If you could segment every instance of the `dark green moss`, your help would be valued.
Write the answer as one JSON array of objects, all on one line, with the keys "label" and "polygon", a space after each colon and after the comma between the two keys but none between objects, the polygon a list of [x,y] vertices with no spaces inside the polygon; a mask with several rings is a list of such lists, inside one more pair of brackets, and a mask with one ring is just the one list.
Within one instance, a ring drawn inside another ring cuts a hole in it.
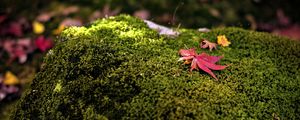
[{"label": "dark green moss", "polygon": [[[182,34],[175,39],[160,36],[154,31],[150,29],[140,20],[122,14],[122,16],[99,20],[86,27],[73,27],[64,31],[53,50],[49,52],[44,61],[46,64],[36,76],[30,88],[22,98],[12,114],[11,119],[245,119],[270,119],[274,116],[278,116],[282,119],[300,119],[300,84],[300,74],[299,70],[300,62],[300,43],[284,38],[264,33],[249,31],[237,28],[216,29],[209,33],[200,33],[194,30],[181,29]],[[216,36],[222,34],[226,35],[232,43],[230,47],[222,48],[212,52],[205,50],[198,49],[198,52],[204,51],[214,55],[226,55],[218,64],[231,64],[226,70],[214,72],[220,80],[216,81],[206,73],[197,71],[189,72],[189,67],[177,61],[179,57],[178,50],[182,48],[190,48],[199,46],[199,39],[206,38],[216,42]]]}]

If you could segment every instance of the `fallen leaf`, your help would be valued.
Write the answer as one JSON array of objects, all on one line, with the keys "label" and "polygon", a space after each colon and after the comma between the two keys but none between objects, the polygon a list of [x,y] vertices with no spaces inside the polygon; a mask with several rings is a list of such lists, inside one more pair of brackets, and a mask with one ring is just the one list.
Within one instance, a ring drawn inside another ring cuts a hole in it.
[{"label": "fallen leaf", "polygon": [[181,49],[179,50],[179,54],[184,57],[192,57],[197,55],[196,50],[195,52],[195,48],[190,48],[192,49]]},{"label": "fallen leaf", "polygon": [[162,15],[157,17],[156,21],[158,21],[160,23],[172,23],[172,24],[176,22],[176,17],[175,17],[172,15],[168,13],[163,13]]},{"label": "fallen leaf", "polygon": [[53,32],[51,32],[55,35],[58,35],[64,30],[65,26],[66,25],[60,24],[62,25],[59,25],[57,29],[53,30]]},{"label": "fallen leaf", "polygon": [[222,46],[225,47],[230,45],[232,43],[230,42],[229,42],[225,35],[221,35],[217,36],[217,43]]},{"label": "fallen leaf", "polygon": [[78,6],[71,6],[64,8],[62,12],[63,15],[67,15],[78,12],[80,9]]},{"label": "fallen leaf", "polygon": [[19,79],[11,72],[9,71],[7,71],[4,78],[3,83],[3,84],[8,85],[15,85],[20,83]]},{"label": "fallen leaf", "polygon": [[15,36],[19,37],[23,36],[22,26],[23,25],[18,22],[11,22],[9,28],[8,27],[7,33]]},{"label": "fallen leaf", "polygon": [[200,47],[206,49],[204,48],[208,48],[211,52],[213,50],[211,49],[216,49],[217,44],[215,43],[213,43],[207,40],[203,39],[200,44]]},{"label": "fallen leaf", "polygon": [[112,11],[109,4],[105,4],[102,9],[103,10],[97,10],[93,12],[89,18],[90,21],[93,21],[100,18],[105,18],[110,16],[114,16],[120,13],[121,9],[122,8],[118,7],[113,10]]},{"label": "fallen leaf", "polygon": [[42,13],[36,17],[36,20],[42,22],[46,22],[50,20],[54,15],[54,13],[52,12],[46,12]]},{"label": "fallen leaf", "polygon": [[204,71],[210,75],[217,80],[218,80],[217,78],[211,70],[222,70],[226,68],[228,66],[216,65],[215,63],[220,60],[224,56],[211,56],[205,53],[204,52],[199,55],[198,56],[194,48],[191,49],[181,49],[180,48],[179,53],[182,57],[179,60],[179,61],[184,60],[188,61],[192,61],[190,71],[195,70],[193,69],[198,69],[198,68]]},{"label": "fallen leaf", "polygon": [[45,28],[43,24],[37,21],[34,21],[32,25],[33,28],[33,32],[36,34],[42,34],[44,32]]},{"label": "fallen leaf", "polygon": [[139,10],[135,12],[134,11],[134,16],[135,16],[141,19],[145,20],[149,18],[150,16],[150,12],[148,10],[142,9],[143,10]]},{"label": "fallen leaf", "polygon": [[6,94],[10,94],[15,93],[19,91],[19,87],[17,87],[14,85],[2,85],[1,89],[3,93],[4,91]]},{"label": "fallen leaf", "polygon": [[20,19],[19,17],[17,21],[20,25],[21,24],[23,32],[24,31],[31,29],[32,27],[30,23],[27,19],[26,17],[20,17]]},{"label": "fallen leaf", "polygon": [[[18,93],[20,89],[20,88],[15,85],[7,85],[2,82],[0,82],[1,83],[0,86],[0,101],[1,101],[7,97],[8,97],[9,93],[10,94]],[[1,80],[1,76],[0,78]]]},{"label": "fallen leaf", "polygon": [[173,30],[173,29],[160,25],[157,24],[153,22],[148,20],[144,20],[144,21],[148,26],[150,28],[157,31],[157,33],[158,31],[160,35],[175,36],[179,35],[180,33],[176,31]]},{"label": "fallen leaf", "polygon": [[285,26],[289,25],[291,22],[290,18],[286,15],[282,9],[277,9],[276,13],[278,21],[280,25]]},{"label": "fallen leaf", "polygon": [[97,10],[95,11],[90,15],[89,20],[90,21],[94,21],[102,17],[102,15],[101,11]]},{"label": "fallen leaf", "polygon": [[35,45],[40,51],[44,52],[49,49],[52,48],[53,44],[52,40],[51,39],[47,39],[43,36],[39,36],[35,41]]},{"label": "fallen leaf", "polygon": [[0,92],[0,101],[1,101],[5,98],[7,94],[5,92],[1,91]]},{"label": "fallen leaf", "polygon": [[210,32],[211,30],[207,28],[199,28],[198,31],[201,32]]},{"label": "fallen leaf", "polygon": [[248,22],[249,22],[251,26],[250,25],[251,30],[256,30],[257,28],[257,24],[254,16],[250,14],[247,14],[245,17]]},{"label": "fallen leaf", "polygon": [[294,24],[290,26],[285,28],[278,28],[274,29],[272,33],[278,35],[286,36],[292,39],[299,40],[300,40],[300,25],[298,24]]},{"label": "fallen leaf", "polygon": [[64,19],[60,24],[60,25],[64,25],[64,27],[71,26],[82,26],[82,22],[81,21],[77,19],[67,18],[68,19]]},{"label": "fallen leaf", "polygon": [[1,23],[6,20],[7,16],[5,15],[0,15],[0,23]]},{"label": "fallen leaf", "polygon": [[112,11],[109,4],[107,4],[105,5],[104,6],[102,10],[102,14],[105,15],[103,17],[115,16],[115,14],[116,16],[119,12],[120,14],[121,8],[119,8],[119,7],[113,10]]},{"label": "fallen leaf", "polygon": [[217,62],[225,56],[221,55],[223,56],[211,56],[203,52],[204,53],[202,53],[198,56],[201,56],[203,60],[204,60],[211,63],[216,63]]},{"label": "fallen leaf", "polygon": [[17,41],[9,39],[4,41],[3,43],[3,47],[6,52],[8,53],[10,58],[9,57],[8,64],[9,64],[13,61],[18,58],[19,59],[19,63],[23,63],[26,62],[27,58],[27,54],[31,53],[32,51],[33,53],[34,48],[32,47],[32,43],[30,39],[28,38],[22,38]]},{"label": "fallen leaf", "polygon": [[221,17],[221,14],[219,10],[215,8],[211,7],[210,9],[209,7],[209,13],[213,16],[218,18]]}]

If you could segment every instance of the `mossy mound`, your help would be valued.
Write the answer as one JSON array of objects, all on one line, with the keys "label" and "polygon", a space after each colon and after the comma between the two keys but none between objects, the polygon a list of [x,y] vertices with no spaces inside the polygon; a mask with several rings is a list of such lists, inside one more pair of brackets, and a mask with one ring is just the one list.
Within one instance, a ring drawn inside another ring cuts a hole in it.
[{"label": "mossy mound", "polygon": [[[300,119],[300,71],[300,43],[295,41],[268,34],[234,28],[216,29],[208,33],[200,33],[194,30],[181,29],[181,35],[175,38],[160,36],[153,30],[149,29],[143,21],[124,15],[99,20],[86,27],[73,27],[65,30],[57,42],[56,47],[47,54],[42,71],[37,74],[31,86],[21,100],[12,114],[11,119],[137,119],[243,119],[270,119],[278,117],[282,119]],[[217,35],[226,35],[231,42],[230,46],[210,52],[199,48],[198,53],[204,51],[212,55],[221,55],[225,56],[218,64],[231,66],[222,71],[213,71],[220,80],[216,82],[211,76],[201,71],[189,72],[189,66],[179,62],[178,50],[183,48],[199,47],[199,39],[206,38],[216,42]]]}]

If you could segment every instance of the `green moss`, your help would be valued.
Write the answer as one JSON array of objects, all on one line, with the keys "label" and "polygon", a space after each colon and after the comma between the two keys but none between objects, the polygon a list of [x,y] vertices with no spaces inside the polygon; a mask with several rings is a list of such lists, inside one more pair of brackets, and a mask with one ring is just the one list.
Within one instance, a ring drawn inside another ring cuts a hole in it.
[{"label": "green moss", "polygon": [[[169,38],[159,35],[154,31],[150,29],[141,20],[125,15],[99,20],[86,27],[75,27],[65,30],[57,42],[56,46],[46,57],[44,61],[46,65],[36,76],[30,88],[22,98],[12,114],[11,119],[272,119],[272,115],[276,115],[283,119],[299,119],[300,105],[300,74],[299,70],[300,60],[300,43],[295,41],[265,33],[256,32],[235,28],[216,29],[209,33],[200,33],[194,30],[182,29],[182,34],[176,38]],[[216,36],[222,34],[226,35],[232,43],[230,47],[222,48],[211,52],[207,50],[197,49],[199,53],[203,51],[213,55],[226,55],[218,64],[227,64],[231,65],[224,70],[214,72],[220,80],[216,81],[203,71],[188,72],[189,66],[177,61],[179,57],[178,50],[182,48],[190,48],[199,46],[198,40],[204,38],[216,41]]]}]

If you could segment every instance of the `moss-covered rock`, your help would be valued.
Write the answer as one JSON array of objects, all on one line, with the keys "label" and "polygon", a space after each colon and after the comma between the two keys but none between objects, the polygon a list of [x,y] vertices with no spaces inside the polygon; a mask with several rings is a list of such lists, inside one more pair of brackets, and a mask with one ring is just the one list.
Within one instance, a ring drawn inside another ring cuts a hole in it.
[{"label": "moss-covered rock", "polygon": [[[143,21],[125,15],[99,20],[86,27],[72,27],[64,31],[56,43],[55,48],[48,53],[44,61],[46,66],[36,76],[30,88],[22,98],[12,114],[11,119],[141,119],[243,119],[270,119],[277,117],[284,119],[300,119],[300,71],[300,43],[284,38],[267,34],[235,28],[216,29],[208,33],[200,33],[194,30],[181,29],[181,34],[176,38],[171,38],[160,36],[153,30],[149,29]],[[199,39],[206,38],[216,42],[217,35],[223,34],[227,36],[231,42],[230,46],[212,52],[197,48],[198,52],[204,51],[213,55],[221,55],[225,56],[218,64],[231,66],[222,71],[213,71],[220,81],[215,80],[203,71],[197,71],[189,72],[189,66],[179,62],[178,50],[182,48],[190,48],[199,46]]]}]

